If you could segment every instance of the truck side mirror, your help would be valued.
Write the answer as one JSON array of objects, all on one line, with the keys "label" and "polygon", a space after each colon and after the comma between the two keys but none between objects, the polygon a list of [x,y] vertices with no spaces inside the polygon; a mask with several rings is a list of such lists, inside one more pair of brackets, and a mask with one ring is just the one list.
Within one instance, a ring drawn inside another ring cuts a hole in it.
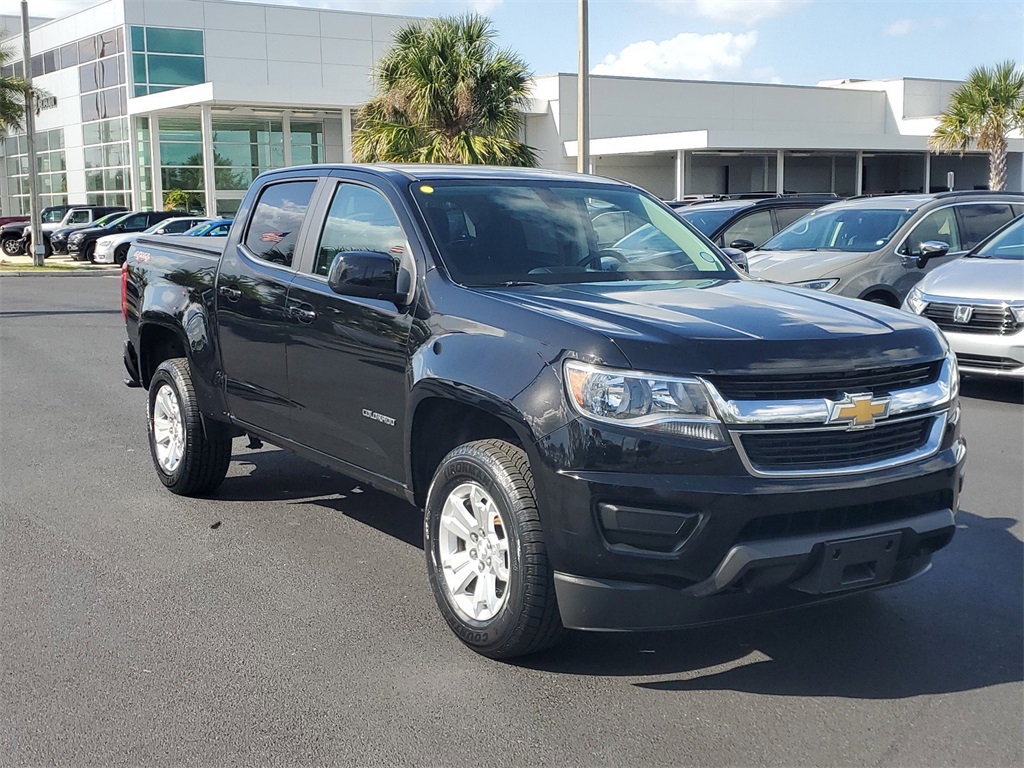
[{"label": "truck side mirror", "polygon": [[751,241],[743,239],[738,239],[733,241],[729,244],[729,248],[739,250],[745,252],[755,249],[755,244]]},{"label": "truck side mirror", "polygon": [[745,272],[749,271],[748,268],[748,261],[745,251],[732,247],[720,249],[727,256],[734,265]]},{"label": "truck side mirror", "polygon": [[403,300],[403,296],[398,292],[397,267],[395,260],[389,255],[370,251],[352,251],[341,253],[335,256],[328,273],[328,284],[335,293],[341,295],[375,299],[397,303]]}]

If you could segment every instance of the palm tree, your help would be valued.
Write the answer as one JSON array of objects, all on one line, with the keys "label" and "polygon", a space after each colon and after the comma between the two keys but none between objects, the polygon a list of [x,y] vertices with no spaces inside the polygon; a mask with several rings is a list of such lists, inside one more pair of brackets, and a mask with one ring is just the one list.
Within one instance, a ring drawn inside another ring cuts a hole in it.
[{"label": "palm tree", "polygon": [[[18,131],[22,129],[25,110],[25,99],[28,86],[22,78],[15,76],[0,76],[0,136],[10,131]],[[0,67],[7,66],[15,56],[13,52],[9,47],[0,46]],[[0,38],[6,36],[6,31],[0,28]]]},{"label": "palm tree", "polygon": [[493,24],[481,15],[471,14],[459,17],[444,17],[404,26],[395,33],[393,46],[382,58],[373,73],[378,95],[361,108],[353,138],[353,153],[358,162],[377,161],[535,166],[538,160],[534,150],[521,142],[522,111],[529,99],[529,83],[531,75],[524,61],[512,51],[497,49]]},{"label": "palm tree", "polygon": [[990,176],[989,187],[993,190],[1004,190],[1006,185],[1006,168],[1007,136],[1012,130],[1024,128],[1024,72],[1017,69],[1015,62],[1007,60],[991,68],[979,67],[972,70],[966,81],[953,92],[949,106],[939,119],[939,123],[929,140],[930,147],[938,152],[959,152],[961,156],[973,145],[989,153]]}]

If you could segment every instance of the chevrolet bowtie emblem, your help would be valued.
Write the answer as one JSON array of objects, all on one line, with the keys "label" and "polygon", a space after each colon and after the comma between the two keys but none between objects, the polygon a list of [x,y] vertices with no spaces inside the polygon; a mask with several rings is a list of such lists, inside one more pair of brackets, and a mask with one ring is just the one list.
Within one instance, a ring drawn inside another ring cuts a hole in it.
[{"label": "chevrolet bowtie emblem", "polygon": [[878,419],[885,418],[888,414],[891,399],[887,397],[874,398],[871,394],[846,394],[842,400],[830,402],[828,424],[848,424],[851,429],[873,427]]}]

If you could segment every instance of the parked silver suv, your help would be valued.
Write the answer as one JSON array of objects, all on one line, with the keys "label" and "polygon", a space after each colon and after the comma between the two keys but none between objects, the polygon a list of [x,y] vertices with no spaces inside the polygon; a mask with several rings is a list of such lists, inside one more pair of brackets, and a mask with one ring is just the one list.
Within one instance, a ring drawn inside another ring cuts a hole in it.
[{"label": "parked silver suv", "polygon": [[754,276],[899,307],[913,285],[929,271],[965,253],[1024,210],[1024,192],[961,191],[922,195],[899,195],[853,198],[822,207],[797,221],[748,254],[749,272]]}]

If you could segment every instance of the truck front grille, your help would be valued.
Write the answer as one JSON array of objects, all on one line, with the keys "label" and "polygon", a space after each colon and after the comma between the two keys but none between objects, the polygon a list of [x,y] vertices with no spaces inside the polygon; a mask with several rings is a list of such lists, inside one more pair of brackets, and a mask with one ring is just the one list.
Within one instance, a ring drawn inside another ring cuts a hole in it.
[{"label": "truck front grille", "polygon": [[[944,331],[960,333],[1006,335],[1014,333],[1021,328],[1009,307],[1003,306],[959,304],[953,303],[930,302],[922,314]],[[969,321],[965,323],[954,321],[954,314],[958,306],[971,306],[971,313]]]},{"label": "truck front grille", "polygon": [[1000,371],[1011,371],[1023,367],[1019,361],[1010,358],[958,353],[957,358],[961,366],[973,368]]},{"label": "truck front grille", "polygon": [[840,399],[847,393],[870,393],[878,395],[897,390],[925,385],[937,381],[943,361],[939,360],[928,363],[872,369],[863,371],[815,372],[787,374],[711,376],[707,377],[725,398],[731,400],[800,400],[822,398],[835,400]]},{"label": "truck front grille", "polygon": [[935,416],[880,425],[870,429],[855,431],[828,429],[814,429],[787,431],[743,432],[739,436],[743,449],[752,467],[761,472],[794,472],[841,469],[845,470],[898,458],[923,448],[928,441]]}]

